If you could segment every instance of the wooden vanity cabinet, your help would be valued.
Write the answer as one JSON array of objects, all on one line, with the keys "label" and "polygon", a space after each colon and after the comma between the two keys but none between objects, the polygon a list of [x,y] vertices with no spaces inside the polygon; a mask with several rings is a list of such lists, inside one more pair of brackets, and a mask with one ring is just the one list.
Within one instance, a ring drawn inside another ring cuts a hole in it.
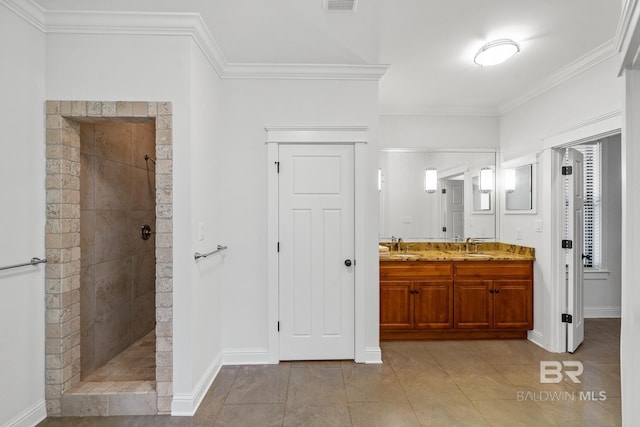
[{"label": "wooden vanity cabinet", "polygon": [[491,329],[516,329],[527,330],[533,328],[532,277],[532,262],[505,261],[501,262],[461,263],[454,265],[454,328]]},{"label": "wooden vanity cabinet", "polygon": [[439,263],[435,264],[398,262],[400,263],[390,263],[381,269],[380,292],[380,329],[394,331],[409,331],[413,330],[451,328],[453,324],[453,283],[451,275],[452,269],[451,263]]},{"label": "wooden vanity cabinet", "polygon": [[533,261],[483,261],[439,262],[385,262],[380,265],[380,339],[462,339],[485,338],[526,338],[526,331],[533,328]]}]

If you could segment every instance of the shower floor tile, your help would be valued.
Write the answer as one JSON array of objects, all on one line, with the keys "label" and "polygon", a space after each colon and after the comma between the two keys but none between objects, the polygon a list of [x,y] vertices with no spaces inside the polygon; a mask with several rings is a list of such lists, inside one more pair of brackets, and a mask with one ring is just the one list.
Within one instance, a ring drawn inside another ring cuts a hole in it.
[{"label": "shower floor tile", "polygon": [[76,393],[98,393],[121,392],[144,392],[155,390],[155,374],[156,370],[155,353],[155,345],[156,339],[154,330],[133,344],[106,364],[86,377],[69,392]]}]

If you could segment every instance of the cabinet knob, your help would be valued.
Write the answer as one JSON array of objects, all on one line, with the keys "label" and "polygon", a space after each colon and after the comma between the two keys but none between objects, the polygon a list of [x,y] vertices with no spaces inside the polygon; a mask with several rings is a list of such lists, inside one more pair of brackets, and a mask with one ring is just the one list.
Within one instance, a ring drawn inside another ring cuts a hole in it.
[{"label": "cabinet knob", "polygon": [[352,261],[349,259],[348,259],[344,261],[345,266],[350,267],[352,265]]}]

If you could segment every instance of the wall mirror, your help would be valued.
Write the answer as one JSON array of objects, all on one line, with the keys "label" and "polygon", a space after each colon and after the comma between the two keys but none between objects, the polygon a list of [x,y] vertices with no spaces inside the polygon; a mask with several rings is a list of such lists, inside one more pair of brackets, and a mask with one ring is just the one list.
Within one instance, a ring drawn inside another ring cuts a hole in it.
[{"label": "wall mirror", "polygon": [[388,241],[394,237],[409,241],[456,241],[471,237],[477,239],[496,240],[495,198],[496,194],[496,155],[494,150],[450,150],[384,149],[380,153],[379,161],[380,227],[379,234],[381,241]]},{"label": "wall mirror", "polygon": [[532,155],[526,157],[502,163],[502,192],[504,199],[504,210],[505,214],[532,214],[536,213],[536,158]]},{"label": "wall mirror", "polygon": [[530,164],[514,168],[505,170],[505,210],[532,210],[532,165]]}]

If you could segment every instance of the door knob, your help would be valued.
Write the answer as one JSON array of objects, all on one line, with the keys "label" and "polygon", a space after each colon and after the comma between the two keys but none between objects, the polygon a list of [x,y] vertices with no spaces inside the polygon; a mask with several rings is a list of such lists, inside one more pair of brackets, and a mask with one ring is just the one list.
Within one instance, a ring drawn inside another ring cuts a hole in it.
[{"label": "door knob", "polygon": [[345,266],[350,267],[352,265],[352,261],[349,259],[348,259],[344,261]]}]

